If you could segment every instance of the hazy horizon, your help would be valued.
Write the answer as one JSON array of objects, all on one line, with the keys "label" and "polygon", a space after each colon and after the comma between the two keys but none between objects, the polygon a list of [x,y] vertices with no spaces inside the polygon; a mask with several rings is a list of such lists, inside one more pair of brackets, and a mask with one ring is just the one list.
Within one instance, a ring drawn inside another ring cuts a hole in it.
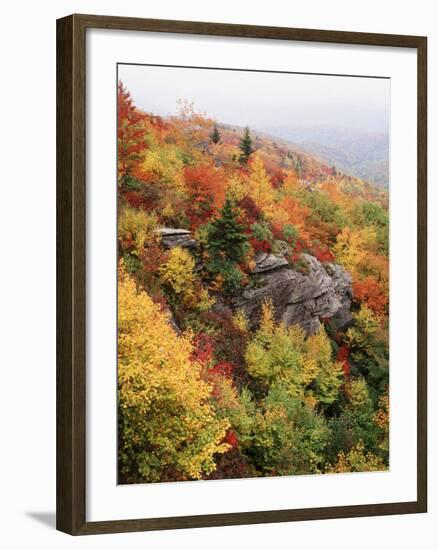
[{"label": "hazy horizon", "polygon": [[261,130],[268,128],[308,128],[320,126],[335,126],[363,133],[389,133],[390,80],[382,78],[257,72],[156,66],[128,65],[119,64],[118,77],[130,92],[136,105],[142,110],[163,116],[177,114],[179,100],[193,101],[195,109],[222,123],[246,126]]}]

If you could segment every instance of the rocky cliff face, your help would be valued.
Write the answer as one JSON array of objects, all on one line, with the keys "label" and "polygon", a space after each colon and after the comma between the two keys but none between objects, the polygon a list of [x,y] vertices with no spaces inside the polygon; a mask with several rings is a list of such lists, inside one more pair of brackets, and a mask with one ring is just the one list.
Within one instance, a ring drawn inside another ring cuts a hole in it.
[{"label": "rocky cliff face", "polygon": [[303,274],[290,268],[285,259],[280,256],[261,254],[256,257],[257,265],[253,272],[256,281],[255,287],[243,291],[233,302],[233,307],[244,312],[253,327],[257,326],[259,320],[262,303],[266,300],[271,300],[274,308],[276,320],[285,322],[286,325],[299,324],[309,335],[316,333],[320,325],[320,318],[333,318],[340,329],[351,321],[351,311],[352,285],[351,276],[340,266],[336,264],[323,264],[314,257],[306,254],[302,255],[308,266],[308,273]]},{"label": "rocky cliff face", "polygon": [[[232,309],[243,311],[253,329],[258,327],[262,303],[268,299],[272,302],[276,320],[283,321],[286,325],[299,324],[308,335],[313,334],[320,328],[321,318],[333,318],[338,328],[343,328],[351,322],[352,318],[351,314],[352,284],[351,276],[340,265],[332,263],[323,264],[314,257],[306,254],[302,255],[308,267],[304,274],[291,268],[283,254],[265,254],[261,253],[256,256],[256,265],[251,276],[252,280],[250,287],[234,298],[231,305]],[[196,242],[192,239],[189,231],[163,227],[160,231],[163,246],[167,248],[178,246],[191,248],[196,246]],[[226,307],[219,296],[217,308]]]}]

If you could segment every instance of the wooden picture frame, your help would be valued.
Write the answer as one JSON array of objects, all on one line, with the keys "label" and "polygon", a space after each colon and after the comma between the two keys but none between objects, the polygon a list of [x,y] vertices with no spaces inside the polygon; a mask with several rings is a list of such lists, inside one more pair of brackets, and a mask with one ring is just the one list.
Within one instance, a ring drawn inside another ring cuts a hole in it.
[{"label": "wooden picture frame", "polygon": [[[225,24],[86,15],[75,15],[57,20],[57,529],[75,535],[280,522],[426,512],[427,508],[427,310],[426,248],[427,240],[427,43],[426,37]],[[414,48],[418,54],[417,97],[418,142],[417,153],[418,273],[417,416],[417,500],[406,502],[204,515],[90,522],[86,521],[86,252],[85,132],[86,120],[85,95],[86,63],[85,33],[91,28],[251,38]]]}]

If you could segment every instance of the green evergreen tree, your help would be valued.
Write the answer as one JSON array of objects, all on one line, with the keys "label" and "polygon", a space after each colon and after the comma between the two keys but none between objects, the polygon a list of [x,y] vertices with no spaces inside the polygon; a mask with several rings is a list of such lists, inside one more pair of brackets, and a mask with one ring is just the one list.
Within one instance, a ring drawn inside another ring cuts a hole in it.
[{"label": "green evergreen tree", "polygon": [[215,125],[209,137],[214,144],[217,144],[221,142],[221,135],[216,125]]},{"label": "green evergreen tree", "polygon": [[249,157],[254,151],[252,147],[252,140],[250,136],[249,130],[246,126],[244,135],[240,142],[239,147],[242,152],[240,156],[240,162],[243,164],[247,164]]},{"label": "green evergreen tree", "polygon": [[227,199],[223,207],[220,212],[220,216],[210,224],[208,235],[207,248],[210,257],[206,268],[213,275],[221,275],[223,279],[223,285],[222,290],[226,295],[230,295],[237,291],[241,286],[244,275],[238,264],[244,259],[249,247],[248,239],[244,232],[244,228],[237,220],[238,215],[231,200]]},{"label": "green evergreen tree", "polygon": [[220,212],[220,216],[211,223],[209,231],[207,248],[213,258],[219,256],[223,259],[233,263],[237,263],[242,261],[248,249],[248,242],[247,237],[244,232],[244,227],[237,221],[238,214],[231,200],[227,198]]}]

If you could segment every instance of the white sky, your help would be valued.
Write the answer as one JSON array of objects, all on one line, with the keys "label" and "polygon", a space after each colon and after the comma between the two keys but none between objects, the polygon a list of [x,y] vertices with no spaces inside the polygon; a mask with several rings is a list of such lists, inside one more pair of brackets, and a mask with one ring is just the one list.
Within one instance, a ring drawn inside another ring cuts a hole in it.
[{"label": "white sky", "polygon": [[176,113],[178,99],[194,100],[196,109],[221,122],[262,129],[266,127],[311,127],[323,125],[339,126],[360,131],[389,132],[390,81],[386,79],[318,75],[261,73],[257,72],[159,67],[131,65],[118,65],[118,75],[130,92],[136,105],[143,110],[163,116]]}]

